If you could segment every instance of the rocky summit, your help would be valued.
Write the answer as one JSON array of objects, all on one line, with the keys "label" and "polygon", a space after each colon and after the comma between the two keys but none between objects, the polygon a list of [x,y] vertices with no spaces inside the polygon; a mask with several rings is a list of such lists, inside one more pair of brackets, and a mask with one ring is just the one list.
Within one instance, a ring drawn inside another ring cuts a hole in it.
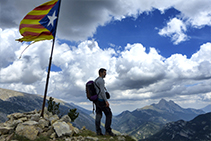
[{"label": "rocky summit", "polygon": [[[30,112],[22,113],[14,113],[7,116],[8,120],[4,123],[0,123],[0,141],[18,140],[15,137],[17,136],[25,138],[28,140],[35,140],[40,138],[41,137],[49,137],[45,140],[53,140],[78,141],[85,141],[112,140],[128,140],[126,136],[121,135],[114,137],[108,137],[104,136],[100,137],[96,136],[94,132],[88,130],[84,127],[80,130],[72,125],[70,117],[68,115],[64,115],[61,119],[56,115],[54,115],[50,112],[47,111],[47,108],[45,108],[44,113],[44,118],[40,116],[41,110],[39,111],[35,110]],[[85,132],[83,131],[90,132],[84,136],[81,135]],[[129,138],[130,141],[134,140],[131,138]]]}]

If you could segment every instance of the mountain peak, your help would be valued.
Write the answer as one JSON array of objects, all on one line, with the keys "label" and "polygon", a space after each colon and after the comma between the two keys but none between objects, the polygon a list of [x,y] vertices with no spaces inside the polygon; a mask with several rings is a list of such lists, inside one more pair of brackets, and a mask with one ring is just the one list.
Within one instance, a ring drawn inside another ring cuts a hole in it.
[{"label": "mountain peak", "polygon": [[165,99],[161,99],[158,104],[164,104],[168,103]]},{"label": "mountain peak", "polygon": [[160,103],[174,103],[175,105],[174,101],[170,100],[168,101],[162,98],[159,102]]},{"label": "mountain peak", "polygon": [[154,107],[158,109],[163,110],[174,113],[176,111],[182,111],[183,109],[173,101],[172,100],[168,101],[164,100],[166,99],[161,99],[158,104],[153,104]]},{"label": "mountain peak", "polygon": [[210,104],[205,107],[200,110],[202,110],[206,112],[211,112],[211,104]]},{"label": "mountain peak", "polygon": [[170,105],[173,104],[171,105],[175,104],[172,100],[168,101],[164,100],[166,99],[161,99],[158,104],[155,104],[155,105],[163,107],[164,106]]}]

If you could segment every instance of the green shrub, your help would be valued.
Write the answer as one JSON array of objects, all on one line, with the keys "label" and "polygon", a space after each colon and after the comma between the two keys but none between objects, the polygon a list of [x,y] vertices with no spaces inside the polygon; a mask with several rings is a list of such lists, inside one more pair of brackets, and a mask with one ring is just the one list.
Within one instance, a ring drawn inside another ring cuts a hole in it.
[{"label": "green shrub", "polygon": [[51,114],[55,114],[59,115],[60,113],[59,107],[60,103],[57,104],[54,100],[54,98],[50,97],[48,103],[48,111],[51,112],[53,113]]},{"label": "green shrub", "polygon": [[70,109],[69,113],[68,114],[68,115],[70,118],[73,123],[74,121],[79,115],[79,113],[75,111],[78,109],[74,108],[74,109]]}]

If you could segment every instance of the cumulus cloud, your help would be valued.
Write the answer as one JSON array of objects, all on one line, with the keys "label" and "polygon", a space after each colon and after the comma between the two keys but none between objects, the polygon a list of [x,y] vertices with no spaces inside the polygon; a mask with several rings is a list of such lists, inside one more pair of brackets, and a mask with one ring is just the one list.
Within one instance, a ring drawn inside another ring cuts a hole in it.
[{"label": "cumulus cloud", "polygon": [[183,21],[180,20],[176,18],[174,18],[172,19],[168,22],[166,27],[165,27],[159,31],[159,34],[163,36],[167,36],[171,37],[172,40],[175,45],[176,43],[176,45],[183,41],[185,41],[189,38],[188,37],[185,33],[187,31],[186,26],[183,22]]},{"label": "cumulus cloud", "polygon": [[9,30],[11,29],[2,30],[0,27],[0,48],[1,46],[0,50],[1,54],[0,56],[0,60],[4,60],[5,61],[0,61],[0,69],[1,67],[5,67],[10,63],[12,63],[15,58],[15,51],[19,50],[18,49],[18,44],[16,44],[14,38],[17,37],[18,33],[18,30],[17,29],[13,29]]},{"label": "cumulus cloud", "polygon": [[208,0],[200,0],[202,1],[195,0],[192,0],[188,1],[181,1],[176,4],[175,5],[174,7],[182,13],[183,19],[187,19],[189,21],[185,24],[190,24],[190,25],[195,27],[196,28],[200,28],[206,25],[211,25],[211,15],[210,17],[211,12],[211,8],[210,1]]},{"label": "cumulus cloud", "polygon": [[134,88],[139,88],[154,83],[165,76],[164,70],[163,61],[164,58],[158,54],[156,50],[153,48],[151,48],[149,53],[148,54],[144,51],[147,49],[142,46],[144,45],[138,44],[134,44],[132,45],[128,44],[125,50],[121,53],[121,58],[120,56],[117,60],[116,66],[116,70],[118,74],[118,79],[122,82],[118,83],[121,89]]},{"label": "cumulus cloud", "polygon": [[[159,34],[171,37],[174,44],[178,44],[183,41],[188,39],[185,33],[186,27],[190,25],[197,28],[207,25],[211,25],[211,8],[209,0],[200,0],[202,1],[194,0],[185,1],[181,0],[169,1],[168,0],[160,2],[156,0],[149,0],[145,1],[135,0],[130,1],[126,0],[114,0],[100,1],[68,0],[63,0],[61,6],[58,29],[59,30],[58,34],[59,38],[61,38],[73,41],[81,41],[93,36],[98,26],[104,26],[112,20],[121,20],[127,16],[131,16],[136,17],[140,14],[144,12],[149,12],[155,8],[160,10],[163,14],[168,8],[174,8],[181,12],[178,16],[182,19],[174,18],[167,24],[167,26],[160,30]],[[49,0],[38,0],[34,1],[22,0],[17,1],[11,0],[1,1],[0,4],[1,11],[0,16],[0,27],[4,29],[13,27],[17,28],[22,18],[30,11],[35,7]],[[24,5],[27,3],[27,6]]]},{"label": "cumulus cloud", "polygon": [[[148,97],[153,98],[178,95],[183,94],[183,95],[191,93],[196,95],[200,90],[204,93],[210,92],[209,83],[211,82],[207,81],[211,78],[210,68],[211,70],[211,61],[209,56],[211,53],[211,43],[203,44],[200,48],[200,50],[193,54],[189,60],[185,55],[175,54],[167,58],[162,57],[155,48],[151,47],[149,52],[146,54],[146,49],[141,43],[132,44],[128,44],[123,51],[121,51],[120,56],[115,56],[116,53],[114,49],[110,48],[103,50],[101,49],[96,41],[92,40],[88,40],[83,42],[82,42],[77,46],[70,46],[64,43],[62,44],[56,43],[53,59],[53,64],[56,66],[61,68],[61,71],[51,72],[49,91],[50,95],[64,99],[69,100],[73,99],[79,101],[84,101],[84,85],[86,81],[96,78],[98,69],[103,67],[108,69],[108,74],[106,80],[107,86],[112,92],[117,99],[127,99],[129,94],[131,99],[142,99]],[[14,85],[22,85],[21,89],[22,91],[41,93],[45,84],[46,70],[48,64],[51,42],[49,41],[35,43],[25,52],[22,59],[17,59],[24,48],[26,44],[13,43],[17,46],[17,50],[9,52],[8,56],[14,55],[12,61],[1,67],[1,86],[4,87],[9,84],[7,87],[14,87]],[[5,37],[8,33],[2,30],[1,37]],[[28,91],[29,89],[23,86],[34,86]],[[7,44],[8,40],[2,41]],[[5,53],[1,52],[1,56]],[[10,45],[8,48],[12,48]],[[201,83],[203,80],[203,86]],[[70,96],[72,98],[66,98]]]},{"label": "cumulus cloud", "polygon": [[[166,0],[161,3],[156,0],[149,0],[145,1],[135,0],[131,1],[125,0],[89,1],[79,0],[62,0],[61,10],[58,28],[58,38],[73,41],[82,41],[77,46],[73,46],[56,41],[53,58],[53,65],[59,67],[61,71],[51,71],[48,95],[68,101],[78,102],[85,107],[89,104],[85,97],[84,85],[88,80],[95,79],[98,75],[98,69],[102,67],[107,68],[108,72],[106,79],[106,85],[112,95],[111,103],[115,105],[114,111],[124,110],[128,107],[137,107],[137,103],[140,107],[149,104],[162,97],[171,99],[173,96],[177,103],[181,100],[186,100],[191,97],[194,101],[185,101],[188,103],[192,103],[198,99],[209,101],[211,96],[210,95],[211,62],[210,58],[211,50],[211,43],[205,43],[201,45],[199,50],[197,51],[189,58],[181,54],[174,54],[166,59],[152,46],[148,52],[142,43],[130,44],[117,51],[113,48],[102,49],[95,40],[87,40],[88,37],[92,37],[98,27],[103,26],[113,20],[121,20],[127,16],[131,16],[136,17],[143,12],[150,12],[154,8],[158,9],[163,13],[168,9],[172,7],[180,11],[180,15],[171,18],[166,24],[166,26],[159,30],[159,35],[170,37],[175,45],[188,39],[186,32],[189,25],[195,28],[200,28],[206,25],[210,25],[211,13],[210,0],[191,0],[187,1],[179,0],[172,1]],[[14,39],[19,38],[18,27],[19,23],[24,16],[35,7],[49,0],[38,0],[34,1],[22,0],[7,0],[5,1],[0,1],[0,47],[0,61],[0,79],[0,87],[31,93],[43,94],[47,74],[46,69],[48,67],[49,55],[51,47],[51,41],[39,42],[30,46],[24,53],[23,58],[17,59],[27,44],[16,43]],[[141,100],[144,105],[139,105]]]},{"label": "cumulus cloud", "polygon": [[[179,44],[180,43],[189,39],[188,35],[186,34],[187,28],[187,27],[200,28],[204,27],[206,25],[211,25],[211,11],[210,1],[208,0],[196,1],[198,0],[182,1],[178,0],[171,3],[165,2],[165,4],[169,4],[169,6],[171,5],[172,7],[181,12],[181,13],[177,15],[177,17],[172,18],[167,24],[166,26],[161,29],[160,29],[158,34],[162,36],[166,36],[170,37],[175,45]],[[162,8],[160,9],[158,5],[158,7],[156,7],[161,10],[164,9],[164,10],[168,8]]]},{"label": "cumulus cloud", "polygon": [[[175,54],[167,58],[162,57],[155,48],[151,47],[149,52],[147,53],[145,48],[141,43],[132,44],[128,44],[123,51],[120,52],[120,56],[117,56],[115,50],[111,48],[105,49],[101,49],[96,41],[92,40],[87,40],[82,42],[77,46],[71,46],[64,43],[56,42],[53,59],[53,64],[62,69],[59,71],[51,71],[48,95],[68,101],[81,102],[81,105],[86,105],[88,101],[86,100],[84,88],[87,81],[91,79],[95,79],[98,75],[98,69],[102,67],[107,68],[108,74],[106,78],[106,85],[111,93],[112,94],[112,98],[111,102],[120,102],[116,106],[120,108],[117,111],[121,109],[122,101],[128,100],[127,101],[129,107],[136,103],[135,101],[146,101],[147,98],[149,103],[155,99],[163,97],[169,97],[167,98],[200,94],[205,99],[209,99],[211,90],[210,85],[211,74],[209,70],[211,69],[211,61],[209,56],[211,53],[211,43],[208,43],[201,45],[200,49],[188,59],[185,55]],[[51,45],[51,41],[49,41],[35,43],[26,51],[21,59],[17,59],[23,49],[27,46],[26,44],[14,43],[17,48],[15,51],[11,51],[8,56],[14,55],[11,65],[9,62],[5,66],[1,66],[1,76],[0,87],[12,89],[25,92],[42,94],[44,90],[46,75],[46,68],[48,65],[49,56]],[[8,33],[2,30],[0,38],[5,37]],[[9,40],[3,40],[6,44]],[[0,57],[5,53],[1,52]]]}]

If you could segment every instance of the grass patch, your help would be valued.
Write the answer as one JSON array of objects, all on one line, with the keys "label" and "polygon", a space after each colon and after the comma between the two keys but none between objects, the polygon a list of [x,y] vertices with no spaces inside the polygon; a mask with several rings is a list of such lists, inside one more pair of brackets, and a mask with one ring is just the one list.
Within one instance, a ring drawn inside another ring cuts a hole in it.
[{"label": "grass patch", "polygon": [[106,136],[108,135],[101,136],[97,136],[95,132],[91,131],[86,129],[87,130],[81,130],[79,134],[75,135],[75,137],[80,136],[85,137],[89,136],[93,137],[97,137],[100,141],[118,141],[119,138],[123,138],[124,136],[125,140],[126,141],[135,141],[133,138],[127,135],[121,136],[122,135],[112,136]]},{"label": "grass patch", "polygon": [[23,136],[21,136],[17,134],[15,134],[12,138],[12,140],[25,141],[31,141],[29,139]]}]

